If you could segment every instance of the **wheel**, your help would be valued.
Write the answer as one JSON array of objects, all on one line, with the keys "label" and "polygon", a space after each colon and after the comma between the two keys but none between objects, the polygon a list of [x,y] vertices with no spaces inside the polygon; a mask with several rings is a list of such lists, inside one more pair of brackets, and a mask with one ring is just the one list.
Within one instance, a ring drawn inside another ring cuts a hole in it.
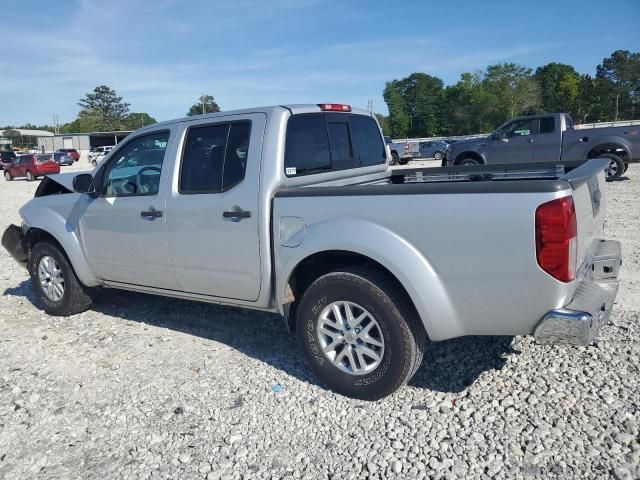
[{"label": "wheel", "polygon": [[13,178],[9,172],[5,170],[4,176],[7,181],[12,181],[13,179]]},{"label": "wheel", "polygon": [[435,152],[434,157],[435,160],[440,161],[442,160],[443,156],[442,152]]},{"label": "wheel", "polygon": [[27,171],[26,174],[26,179],[27,181],[31,181],[35,180],[36,177],[29,171]]},{"label": "wheel", "polygon": [[416,313],[405,297],[385,275],[371,269],[353,268],[329,273],[315,280],[302,296],[296,315],[298,338],[304,355],[320,379],[333,390],[346,396],[366,400],[376,400],[389,395],[408,382],[421,363],[426,343],[426,333]]},{"label": "wheel", "polygon": [[398,161],[399,164],[402,165],[406,165],[408,163],[409,159],[405,158],[400,158]]},{"label": "wheel", "polygon": [[47,241],[41,241],[34,246],[29,257],[28,268],[33,289],[37,299],[47,313],[51,315],[62,316],[69,316],[86,310],[91,304],[90,290],[81,284],[64,253],[54,243]]},{"label": "wheel", "polygon": [[399,157],[397,153],[398,152],[392,152],[392,165],[398,164],[399,162]]},{"label": "wheel", "polygon": [[479,162],[477,159],[470,157],[463,159],[457,163],[457,165],[466,166],[478,165],[482,162]]},{"label": "wheel", "polygon": [[607,182],[610,182],[619,179],[625,170],[625,165],[623,160],[618,156],[614,154],[606,153],[600,155],[595,158],[605,158],[610,159],[610,163],[605,169],[605,178]]},{"label": "wheel", "polygon": [[624,162],[624,167],[623,174],[626,173],[627,169],[628,171],[629,164],[626,162]]}]

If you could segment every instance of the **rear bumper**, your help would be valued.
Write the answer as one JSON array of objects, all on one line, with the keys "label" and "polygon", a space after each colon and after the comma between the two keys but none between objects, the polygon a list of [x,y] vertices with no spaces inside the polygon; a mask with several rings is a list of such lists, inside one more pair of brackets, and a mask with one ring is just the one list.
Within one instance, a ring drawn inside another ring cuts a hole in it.
[{"label": "rear bumper", "polygon": [[608,322],[619,285],[618,274],[621,263],[620,242],[608,240],[599,240],[591,257],[591,268],[579,283],[572,300],[565,307],[549,311],[540,321],[534,331],[534,336],[537,342],[545,344],[566,344],[582,346],[586,346],[596,339],[600,328]]},{"label": "rear bumper", "polygon": [[25,239],[22,229],[14,224],[8,226],[2,236],[2,240],[1,241],[2,245],[17,262],[26,268],[28,258]]}]

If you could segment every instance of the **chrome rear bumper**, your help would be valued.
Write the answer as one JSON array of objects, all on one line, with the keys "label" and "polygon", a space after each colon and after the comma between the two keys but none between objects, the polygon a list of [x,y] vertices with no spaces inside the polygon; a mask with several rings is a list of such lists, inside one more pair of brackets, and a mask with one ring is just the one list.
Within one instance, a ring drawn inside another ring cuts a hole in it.
[{"label": "chrome rear bumper", "polygon": [[549,311],[538,324],[534,331],[534,336],[537,342],[545,344],[566,344],[582,346],[587,346],[596,338],[601,326],[607,324],[619,286],[618,275],[621,258],[620,242],[609,240],[598,240],[588,263],[590,269],[585,273],[574,294],[572,301],[563,308]]}]

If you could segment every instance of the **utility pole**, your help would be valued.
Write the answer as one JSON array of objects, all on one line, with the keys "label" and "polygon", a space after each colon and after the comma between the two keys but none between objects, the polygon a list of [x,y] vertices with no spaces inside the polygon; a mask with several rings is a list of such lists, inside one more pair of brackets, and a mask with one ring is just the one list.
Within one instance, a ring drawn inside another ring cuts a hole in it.
[{"label": "utility pole", "polygon": [[202,114],[205,114],[205,96],[203,92],[201,96],[202,110]]}]

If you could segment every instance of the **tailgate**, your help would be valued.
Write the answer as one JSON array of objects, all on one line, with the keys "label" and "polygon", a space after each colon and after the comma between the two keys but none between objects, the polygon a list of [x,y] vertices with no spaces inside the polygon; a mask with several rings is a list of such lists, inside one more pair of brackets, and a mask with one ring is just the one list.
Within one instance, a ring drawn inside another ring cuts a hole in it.
[{"label": "tailgate", "polygon": [[577,265],[579,270],[589,265],[582,265],[595,247],[594,240],[604,239],[604,222],[606,210],[606,185],[604,173],[604,169],[608,164],[610,160],[597,159],[586,162],[561,178],[569,182],[573,190],[573,195],[576,213],[578,246],[577,247]]}]

